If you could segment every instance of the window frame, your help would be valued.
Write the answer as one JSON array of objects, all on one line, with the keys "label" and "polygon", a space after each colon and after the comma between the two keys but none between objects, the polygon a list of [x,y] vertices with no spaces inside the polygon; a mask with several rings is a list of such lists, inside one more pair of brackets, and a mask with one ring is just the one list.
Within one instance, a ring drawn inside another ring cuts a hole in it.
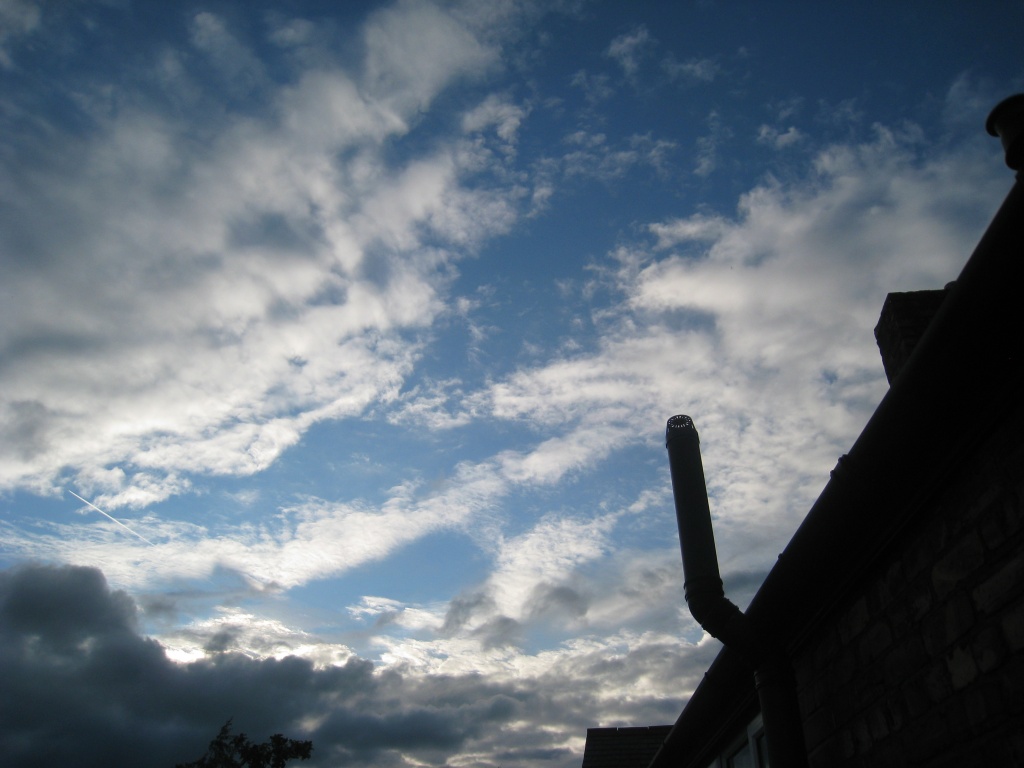
[{"label": "window frame", "polygon": [[767,755],[763,753],[763,736],[764,730],[763,719],[759,711],[742,731],[733,739],[726,746],[712,761],[708,763],[706,768],[729,768],[729,760],[733,757],[745,746],[750,746],[750,753],[753,758],[755,768],[768,768]]}]

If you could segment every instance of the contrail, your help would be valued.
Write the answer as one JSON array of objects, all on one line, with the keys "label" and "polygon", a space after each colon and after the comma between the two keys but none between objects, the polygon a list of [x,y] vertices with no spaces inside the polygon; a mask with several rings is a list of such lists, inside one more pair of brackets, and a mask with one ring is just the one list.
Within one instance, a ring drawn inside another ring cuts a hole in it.
[{"label": "contrail", "polygon": [[133,530],[123,523],[107,513],[94,504],[85,499],[72,491],[67,491],[73,496],[101,514],[127,531],[151,546],[155,546],[155,544]]}]

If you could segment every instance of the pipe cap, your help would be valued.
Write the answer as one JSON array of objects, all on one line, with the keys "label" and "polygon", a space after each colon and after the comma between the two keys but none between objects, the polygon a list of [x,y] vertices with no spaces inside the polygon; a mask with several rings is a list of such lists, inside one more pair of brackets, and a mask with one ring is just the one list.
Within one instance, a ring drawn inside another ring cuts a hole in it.
[{"label": "pipe cap", "polygon": [[683,415],[676,415],[669,419],[666,426],[666,445],[675,438],[680,437],[696,438],[699,442],[699,436],[692,420],[689,416]]}]

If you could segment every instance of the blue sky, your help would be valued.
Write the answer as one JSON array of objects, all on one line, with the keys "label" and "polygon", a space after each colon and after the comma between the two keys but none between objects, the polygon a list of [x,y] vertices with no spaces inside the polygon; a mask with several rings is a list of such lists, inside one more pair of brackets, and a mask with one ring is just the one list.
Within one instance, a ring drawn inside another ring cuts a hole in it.
[{"label": "blue sky", "polygon": [[0,696],[3,764],[67,760],[165,765],[195,757],[228,716],[243,731],[314,739],[314,765],[578,766],[587,726],[672,723],[718,647],[687,614],[662,435],[667,417],[688,412],[700,430],[723,575],[735,601],[747,601],[887,388],[872,334],[886,292],[940,287],[955,277],[1012,181],[983,119],[998,100],[1021,89],[1021,3],[621,3],[605,2],[191,3],[0,1],[0,636],[6,685]]}]

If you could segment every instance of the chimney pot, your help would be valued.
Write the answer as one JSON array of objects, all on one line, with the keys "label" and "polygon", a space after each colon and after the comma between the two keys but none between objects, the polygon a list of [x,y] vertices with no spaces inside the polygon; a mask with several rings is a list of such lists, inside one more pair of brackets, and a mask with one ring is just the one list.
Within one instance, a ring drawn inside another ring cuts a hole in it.
[{"label": "chimney pot", "polygon": [[1000,138],[1003,146],[1007,166],[1016,171],[1020,171],[1024,166],[1024,94],[1017,94],[1009,97],[996,105],[989,115],[986,122],[986,129],[989,134]]}]

